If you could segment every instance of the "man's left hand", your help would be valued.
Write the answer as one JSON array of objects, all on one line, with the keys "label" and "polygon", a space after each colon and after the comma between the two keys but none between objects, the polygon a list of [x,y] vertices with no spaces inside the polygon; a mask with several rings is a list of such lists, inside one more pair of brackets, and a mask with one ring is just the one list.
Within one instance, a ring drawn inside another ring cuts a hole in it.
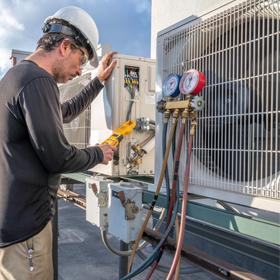
[{"label": "man's left hand", "polygon": [[116,52],[111,52],[109,53],[104,55],[99,63],[97,76],[100,82],[106,81],[109,77],[111,74],[113,70],[116,65],[117,61],[112,61],[112,58],[115,53],[116,55]]}]

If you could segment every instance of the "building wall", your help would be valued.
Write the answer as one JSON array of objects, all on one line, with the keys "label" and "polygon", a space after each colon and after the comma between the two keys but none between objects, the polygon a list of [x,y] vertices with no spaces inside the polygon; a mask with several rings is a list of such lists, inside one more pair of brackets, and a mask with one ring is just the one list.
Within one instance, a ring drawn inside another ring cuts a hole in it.
[{"label": "building wall", "polygon": [[151,8],[151,57],[156,59],[156,43],[157,33],[162,30],[192,15],[199,17],[200,16],[211,11],[215,12],[215,10],[222,6],[227,5],[234,5],[242,1],[236,0],[198,0],[151,0],[152,7]]},{"label": "building wall", "polygon": [[27,56],[31,54],[31,52],[30,52],[19,50],[12,49],[11,52],[11,57],[10,55],[11,63],[11,67],[16,65],[17,64],[22,60],[26,58]]}]

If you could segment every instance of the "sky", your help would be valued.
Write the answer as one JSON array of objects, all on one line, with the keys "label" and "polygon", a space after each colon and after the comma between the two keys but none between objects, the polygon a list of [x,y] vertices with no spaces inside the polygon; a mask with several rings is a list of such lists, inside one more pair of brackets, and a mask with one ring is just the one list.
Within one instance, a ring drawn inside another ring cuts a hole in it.
[{"label": "sky", "polygon": [[151,19],[151,0],[0,0],[0,79],[11,65],[10,57],[12,49],[28,51],[32,51],[36,48],[36,43],[42,34],[42,28],[45,18],[53,14],[60,8],[71,5],[77,6],[87,11],[95,21],[99,31],[99,44],[110,44],[113,50],[123,54],[150,57],[150,41]]}]

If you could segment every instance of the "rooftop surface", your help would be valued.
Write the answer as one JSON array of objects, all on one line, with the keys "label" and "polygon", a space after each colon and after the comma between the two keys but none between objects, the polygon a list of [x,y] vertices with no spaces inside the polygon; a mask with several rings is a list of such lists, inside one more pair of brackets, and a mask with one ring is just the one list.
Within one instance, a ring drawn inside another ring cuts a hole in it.
[{"label": "rooftop surface", "polygon": [[[87,280],[91,279],[100,280],[115,280],[119,279],[119,257],[113,254],[106,249],[102,242],[99,229],[95,226],[86,221],[86,214],[84,210],[74,205],[70,202],[59,199],[58,208],[58,224],[59,230],[58,253],[58,280]],[[210,274],[201,270],[200,268],[193,266],[185,261],[182,264],[190,269],[190,274],[181,275],[180,279],[206,280],[213,280],[218,279]],[[165,273],[157,272],[152,275],[152,280],[164,279]],[[109,240],[114,247],[118,249],[119,241],[112,236]],[[145,278],[147,271],[132,279],[140,280]],[[84,186],[79,186],[74,189],[80,193],[84,192]],[[135,267],[139,265],[141,260],[137,259]],[[169,265],[171,265],[171,256]],[[167,256],[167,262],[169,262]]]}]

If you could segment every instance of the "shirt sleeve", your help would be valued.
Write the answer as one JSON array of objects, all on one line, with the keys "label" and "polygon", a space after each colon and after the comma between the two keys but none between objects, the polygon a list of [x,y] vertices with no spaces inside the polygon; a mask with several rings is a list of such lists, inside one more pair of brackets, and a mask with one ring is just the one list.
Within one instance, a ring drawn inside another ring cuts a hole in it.
[{"label": "shirt sleeve", "polygon": [[38,78],[29,83],[19,94],[19,104],[25,121],[32,146],[43,165],[50,173],[77,172],[83,171],[93,167],[95,165],[102,162],[103,158],[102,150],[96,146],[83,149],[79,149],[69,144],[64,134],[63,130],[62,115],[59,100],[59,93],[56,83],[49,78],[42,77],[44,78]]},{"label": "shirt sleeve", "polygon": [[68,123],[72,121],[74,119],[87,108],[98,94],[103,87],[103,85],[99,80],[97,77],[88,83],[88,84],[81,92],[72,98],[73,99],[68,100],[61,105],[62,114],[64,123]]}]

